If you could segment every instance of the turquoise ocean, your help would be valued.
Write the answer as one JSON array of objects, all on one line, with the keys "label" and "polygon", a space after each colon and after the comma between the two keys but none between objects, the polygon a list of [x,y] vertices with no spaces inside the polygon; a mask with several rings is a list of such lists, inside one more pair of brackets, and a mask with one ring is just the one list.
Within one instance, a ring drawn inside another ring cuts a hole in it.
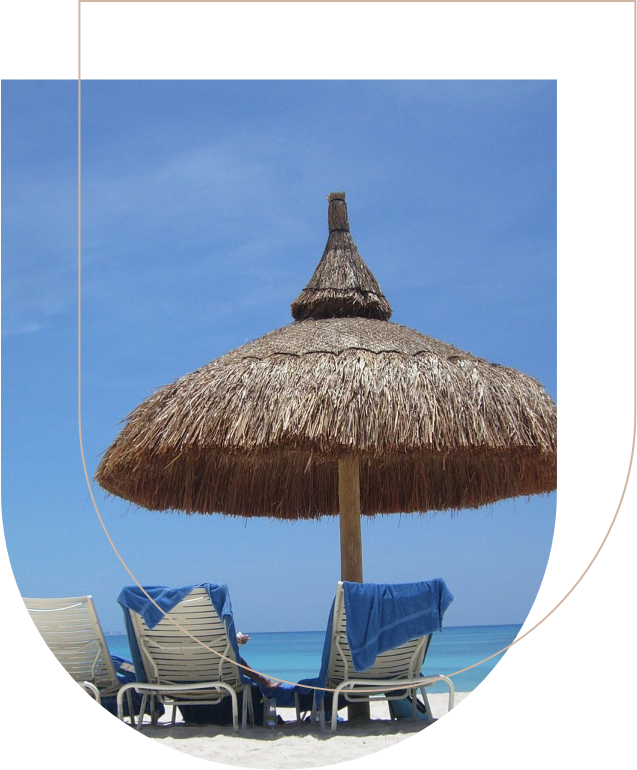
[{"label": "turquoise ocean", "polygon": [[[271,677],[296,682],[301,679],[316,676],[319,672],[325,635],[325,631],[287,632],[251,633],[249,642],[241,649],[242,655],[251,667]],[[477,663],[485,658],[498,652],[513,641],[520,630],[521,625],[498,625],[494,626],[472,626],[450,627],[434,634],[432,639],[423,670],[423,674],[450,674]],[[460,692],[470,692],[481,683],[501,658],[502,654],[453,678],[455,689]],[[127,637],[123,635],[108,635],[106,639],[111,653],[130,659],[130,650]],[[432,687],[432,691],[444,692],[447,688],[443,684]]]}]

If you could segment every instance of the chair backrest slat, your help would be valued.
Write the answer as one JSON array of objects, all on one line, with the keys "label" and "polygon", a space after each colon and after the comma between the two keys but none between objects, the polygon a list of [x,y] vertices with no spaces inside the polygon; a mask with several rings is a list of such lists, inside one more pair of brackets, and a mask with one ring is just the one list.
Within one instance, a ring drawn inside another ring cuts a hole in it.
[{"label": "chair backrest slat", "polygon": [[78,682],[90,681],[100,690],[108,693],[118,690],[119,683],[103,632],[99,622],[91,596],[48,598],[24,598],[24,602],[31,617],[47,645],[68,673]]},{"label": "chair backrest slat", "polygon": [[[196,588],[153,628],[149,629],[140,615],[131,612],[133,626],[149,681],[154,684],[174,684],[213,681],[221,681],[236,687],[240,682],[236,659],[224,624],[218,615],[205,588]],[[174,624],[173,620],[196,639],[190,637]],[[226,660],[214,653],[220,653],[231,661]],[[206,645],[202,646],[195,639]]]}]

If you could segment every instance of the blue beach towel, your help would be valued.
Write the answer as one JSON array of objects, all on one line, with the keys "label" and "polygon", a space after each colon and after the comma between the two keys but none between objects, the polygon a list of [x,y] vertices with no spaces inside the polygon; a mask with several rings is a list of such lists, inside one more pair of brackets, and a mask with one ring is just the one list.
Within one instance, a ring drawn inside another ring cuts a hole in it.
[{"label": "blue beach towel", "polygon": [[[117,600],[124,612],[126,629],[136,674],[137,682],[148,682],[129,613],[134,612],[142,616],[148,628],[153,629],[164,617],[164,613],[168,613],[196,588],[205,588],[217,613],[224,624],[237,661],[241,660],[237,643],[229,591],[226,585],[205,583],[178,588],[173,588],[162,586],[144,586],[142,590],[138,585],[123,588]],[[242,684],[246,681],[243,670],[239,668],[239,674]]]},{"label": "blue beach towel", "polygon": [[343,583],[345,609],[347,620],[347,637],[354,669],[359,672],[371,668],[379,654],[398,647],[410,640],[441,630],[444,613],[454,599],[442,578],[415,583],[395,584],[363,584],[348,582]]},{"label": "blue beach towel", "polygon": [[[364,671],[372,667],[378,655],[400,646],[410,640],[442,629],[442,622],[445,611],[454,599],[442,578],[415,583],[397,584],[380,584],[343,582],[345,610],[347,619],[347,637],[352,656],[352,663],[356,671]],[[333,603],[329,616],[319,677],[301,680],[296,687],[298,693],[305,694],[313,692],[302,685],[325,687],[329,664],[334,607]],[[316,700],[319,705],[326,694],[323,690],[316,690]]]}]

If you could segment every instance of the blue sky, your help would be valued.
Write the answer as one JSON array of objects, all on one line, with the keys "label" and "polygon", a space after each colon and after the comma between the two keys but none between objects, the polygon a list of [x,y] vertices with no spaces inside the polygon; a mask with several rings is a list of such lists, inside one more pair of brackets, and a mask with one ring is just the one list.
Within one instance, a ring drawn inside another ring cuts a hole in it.
[{"label": "blue sky", "polygon": [[[82,407],[84,450],[90,475],[130,411],[155,390],[245,342],[291,321],[289,305],[312,275],[327,238],[325,196],[332,190],[346,190],[353,238],[393,307],[392,320],[538,378],[556,400],[556,85],[554,81],[256,81],[82,82]],[[5,536],[16,580],[23,596],[93,594],[104,629],[116,631],[124,627],[115,596],[130,579],[107,541],[92,506],[82,470],[77,423],[77,82],[3,82],[2,87],[2,504]],[[110,536],[141,583],[179,585],[208,581],[229,584],[238,625],[245,631],[322,629],[339,575],[338,521],[296,523],[146,512],[106,495],[94,484],[94,493]],[[447,615],[448,625],[523,622],[538,590],[550,550],[555,514],[555,494],[453,514],[382,516],[363,522],[365,579],[382,583],[444,577],[456,598]]]}]

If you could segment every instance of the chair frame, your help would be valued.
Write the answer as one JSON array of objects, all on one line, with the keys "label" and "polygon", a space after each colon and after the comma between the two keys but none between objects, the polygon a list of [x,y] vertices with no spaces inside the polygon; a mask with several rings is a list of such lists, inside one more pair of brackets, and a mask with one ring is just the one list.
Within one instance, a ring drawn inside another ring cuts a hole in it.
[{"label": "chair frame", "polygon": [[[23,598],[26,607],[36,627],[53,654],[73,679],[100,704],[103,697],[118,695],[122,685],[118,678],[95,608],[91,594],[85,596],[53,598]],[[129,712],[134,720],[132,698],[128,697]]]},{"label": "chair frame", "polygon": [[[372,667],[364,672],[355,672],[347,639],[343,584],[340,580],[337,587],[331,632],[331,646],[326,685],[327,689],[333,690],[333,704],[330,726],[331,732],[335,731],[337,726],[338,698],[342,694],[348,703],[401,700],[410,695],[412,700],[412,718],[417,721],[417,693],[422,693],[427,718],[434,720],[425,688],[444,681],[449,688],[448,711],[454,708],[455,690],[452,681],[442,674],[423,676],[421,671],[431,640],[430,634],[411,640],[397,648],[378,655]],[[315,690],[311,715],[311,722],[319,721],[321,729],[325,729],[325,714],[324,697],[317,708]],[[295,692],[297,720],[301,719],[298,696]],[[360,692],[360,689],[379,688],[378,692]],[[396,675],[396,669],[401,670],[401,675]],[[391,689],[388,693],[383,688]]]},{"label": "chair frame", "polygon": [[[142,694],[142,704],[137,729],[141,730],[146,704],[151,699],[152,725],[158,723],[154,704],[157,697],[166,705],[173,707],[171,724],[175,724],[177,705],[217,705],[225,696],[231,699],[234,731],[238,731],[238,692],[243,693],[242,729],[246,729],[248,718],[254,724],[250,684],[241,682],[235,654],[223,622],[219,617],[206,590],[200,587],[195,589],[152,629],[148,628],[142,617],[134,612],[130,613],[133,629],[149,682],[135,682],[124,685],[118,695],[118,717],[123,720],[123,698],[130,689]],[[170,618],[218,653],[229,659],[230,663],[183,634]],[[216,669],[216,677],[202,679],[202,671],[208,674]]]}]

